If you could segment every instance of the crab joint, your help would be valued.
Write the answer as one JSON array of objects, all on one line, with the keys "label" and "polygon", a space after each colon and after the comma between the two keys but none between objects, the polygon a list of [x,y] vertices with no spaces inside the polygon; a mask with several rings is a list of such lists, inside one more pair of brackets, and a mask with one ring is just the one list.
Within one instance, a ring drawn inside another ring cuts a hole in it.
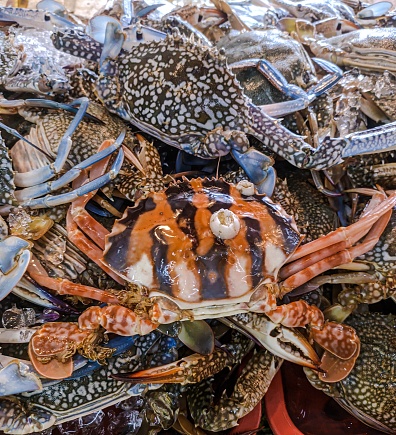
[{"label": "crab joint", "polygon": [[231,211],[227,209],[221,209],[211,215],[210,224],[210,228],[214,235],[219,238],[224,239],[231,239],[235,237],[238,233],[240,229],[240,223],[238,217]]}]

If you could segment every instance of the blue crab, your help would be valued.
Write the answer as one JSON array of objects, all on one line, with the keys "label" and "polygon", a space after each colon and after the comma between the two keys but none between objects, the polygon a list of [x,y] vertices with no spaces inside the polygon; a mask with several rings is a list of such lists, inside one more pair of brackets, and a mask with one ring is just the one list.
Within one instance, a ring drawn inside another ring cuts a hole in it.
[{"label": "blue crab", "polygon": [[353,9],[344,2],[339,0],[302,0],[297,2],[290,0],[271,0],[273,4],[288,11],[292,15],[297,18],[305,19],[314,22],[331,18],[335,18],[347,20],[356,23],[355,15]]},{"label": "blue crab", "polygon": [[393,148],[394,124],[373,129],[368,132],[350,134],[343,138],[324,138],[317,149],[312,147],[300,136],[293,134],[282,126],[281,122],[266,115],[244,95],[233,73],[229,70],[225,57],[215,49],[202,46],[181,36],[177,31],[175,35],[168,35],[165,40],[148,42],[137,46],[128,51],[123,51],[118,30],[113,31],[118,35],[114,42],[103,48],[100,44],[75,31],[57,32],[52,36],[57,49],[78,53],[83,57],[88,55],[100,63],[100,76],[97,83],[97,93],[107,108],[135,125],[143,131],[152,135],[171,145],[203,158],[216,158],[230,153],[246,171],[250,179],[258,186],[260,191],[271,191],[274,181],[274,173],[271,167],[272,160],[249,145],[248,135],[254,136],[280,156],[300,168],[324,169],[341,162],[348,156]]}]

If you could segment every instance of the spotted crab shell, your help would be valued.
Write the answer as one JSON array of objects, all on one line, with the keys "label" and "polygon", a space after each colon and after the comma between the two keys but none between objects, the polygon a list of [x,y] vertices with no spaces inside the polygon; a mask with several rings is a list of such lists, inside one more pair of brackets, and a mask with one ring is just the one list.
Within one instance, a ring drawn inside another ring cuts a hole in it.
[{"label": "spotted crab shell", "polygon": [[[263,195],[256,194],[245,196],[234,185],[221,180],[195,179],[185,180],[170,186],[164,191],[153,193],[133,207],[126,210],[122,218],[116,222],[111,233],[107,238],[103,262],[128,281],[146,286],[150,291],[150,296],[165,296],[176,302],[181,308],[247,301],[258,284],[265,282],[275,282],[280,268],[301,242],[301,238],[294,221],[282,208]],[[240,221],[240,230],[234,238],[224,240],[215,236],[210,227],[211,216],[220,209],[230,209]]]}]

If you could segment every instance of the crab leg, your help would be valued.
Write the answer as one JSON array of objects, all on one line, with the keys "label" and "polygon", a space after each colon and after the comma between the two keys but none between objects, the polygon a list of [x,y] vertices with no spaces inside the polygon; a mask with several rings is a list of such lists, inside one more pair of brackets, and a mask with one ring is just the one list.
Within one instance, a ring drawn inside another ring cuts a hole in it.
[{"label": "crab leg", "polygon": [[[356,246],[345,249],[334,254],[324,258],[319,261],[317,260],[313,263],[309,261],[309,265],[303,269],[298,271],[294,270],[294,274],[285,279],[280,286],[287,292],[305,283],[316,276],[332,268],[343,264],[352,262],[355,258],[371,250],[377,243],[391,216],[392,212],[391,209],[379,219],[369,232],[363,242]],[[305,262],[300,260],[296,265],[296,269]],[[292,266],[296,263],[293,263],[289,266]]]},{"label": "crab leg", "polygon": [[[109,231],[87,213],[85,206],[88,201],[95,195],[97,190],[94,190],[89,193],[75,200],[69,208],[66,218],[66,222],[69,239],[83,252],[117,282],[124,285],[124,280],[115,273],[101,261],[103,254],[105,236],[109,235]],[[100,165],[96,163],[90,172],[90,176],[98,176],[104,172],[108,159]],[[104,149],[110,145],[112,141],[106,141],[100,146]],[[79,230],[78,226],[84,229],[85,233],[93,240],[89,240],[83,232]]]},{"label": "crab leg", "polygon": [[53,379],[63,379],[71,376],[73,369],[72,357],[77,350],[91,360],[103,361],[114,353],[114,349],[95,345],[100,337],[99,329],[101,325],[109,332],[113,332],[119,335],[132,336],[137,334],[146,335],[158,326],[146,318],[139,317],[130,309],[117,305],[110,305],[105,307],[90,307],[80,316],[78,325],[73,323],[61,322],[45,323],[33,336],[29,344],[29,357],[36,371],[43,376]]},{"label": "crab leg", "polygon": [[343,74],[342,70],[335,65],[320,59],[316,62],[324,69],[330,73],[321,80],[307,92],[303,91],[300,87],[288,83],[282,74],[269,62],[264,59],[249,59],[230,64],[229,68],[236,74],[241,70],[249,68],[255,68],[276,88],[287,96],[293,100],[260,106],[260,107],[267,115],[271,116],[278,117],[304,109],[315,99],[330,89],[341,79]]},{"label": "crab leg", "polygon": [[[75,53],[77,48],[80,56],[93,62],[99,62],[104,45],[96,41],[85,33],[84,31],[66,29],[62,31],[58,30],[52,34],[51,38],[55,48],[69,54]],[[76,42],[76,37],[79,42],[77,46]]]},{"label": "crab leg", "polygon": [[63,194],[51,196],[51,195],[41,198],[28,200],[23,203],[24,206],[32,209],[49,208],[66,203],[71,202],[77,198],[102,187],[115,178],[119,171],[122,165],[124,156],[123,150],[121,148],[109,172],[102,176],[97,178],[74,190],[70,192]]},{"label": "crab leg", "polygon": [[107,303],[119,303],[117,297],[107,291],[98,289],[94,287],[87,286],[72,282],[65,279],[49,277],[29,271],[29,276],[40,285],[55,291],[61,295],[72,295],[90,298],[96,300]]},{"label": "crab leg", "polygon": [[110,305],[105,307],[89,307],[79,318],[79,326],[81,330],[96,330],[101,326],[105,328],[107,332],[125,336],[140,335],[145,335],[151,332],[158,327],[158,323],[154,323],[147,317],[141,317],[132,310],[128,308],[118,305]]},{"label": "crab leg", "polygon": [[88,98],[81,98],[80,102],[80,106],[75,117],[73,119],[62,138],[59,144],[57,155],[55,161],[52,165],[48,165],[41,168],[22,173],[16,173],[14,177],[15,185],[19,187],[28,187],[33,185],[42,183],[52,178],[61,171],[66,161],[72,145],[71,137],[86,113],[89,103]]},{"label": "crab leg", "polygon": [[229,68],[236,74],[240,71],[251,68],[256,68],[271,84],[288,97],[292,99],[292,101],[287,101],[260,106],[265,113],[270,116],[278,117],[304,109],[309,105],[310,101],[307,93],[299,87],[288,83],[284,76],[268,61],[261,59],[249,59],[241,61],[235,62],[229,65]]},{"label": "crab leg", "polygon": [[15,192],[15,196],[19,202],[27,201],[32,198],[36,198],[54,191],[68,184],[77,178],[82,172],[84,170],[96,163],[109,156],[120,147],[121,143],[125,136],[125,130],[122,135],[120,135],[116,142],[112,145],[102,150],[78,164],[62,176],[56,180],[26,188]]},{"label": "crab leg", "polygon": [[[87,238],[83,232],[79,230],[77,225],[72,216],[71,211],[69,208],[66,218],[66,223],[67,227],[68,237],[82,252],[85,252],[88,257],[97,264],[110,276],[117,282],[121,284],[126,282],[104,264],[101,260],[103,256],[103,251],[94,243]],[[99,226],[100,224],[95,225]]]},{"label": "crab leg", "polygon": [[[351,262],[356,257],[365,253],[372,249],[377,242],[380,236],[384,230],[391,216],[392,212],[391,210],[379,218],[377,222],[369,229],[364,241],[354,249],[358,249],[357,254],[353,254],[354,250],[353,245],[365,235],[367,231],[366,227],[361,233],[357,233],[351,238],[347,238],[343,241],[330,246],[308,254],[282,268],[279,274],[280,279],[287,279],[300,272],[302,275],[304,270],[314,265],[325,264],[320,261],[332,258],[338,253],[347,250],[350,254],[351,260],[345,262],[347,263]],[[325,271],[320,272],[317,271],[315,276]],[[353,224],[354,225],[358,225],[359,223]]]},{"label": "crab leg", "polygon": [[[97,221],[86,211],[85,207],[89,200],[95,196],[97,190],[94,190],[89,193],[73,201],[67,215],[67,226],[70,239],[84,252],[88,253],[88,256],[102,268],[104,268],[103,264],[100,260],[102,256],[105,245],[104,239],[110,232]],[[107,165],[109,158],[100,165],[94,165],[90,172],[90,178],[97,178],[103,174]],[[112,147],[111,141],[104,141],[99,150],[105,150]],[[86,234],[96,243],[100,250],[91,243],[77,227],[83,228]],[[82,178],[75,184],[83,185],[84,181]],[[117,282],[123,283],[123,281],[118,277]],[[108,273],[109,268],[105,268],[106,272]],[[120,136],[117,140],[119,145]]]},{"label": "crab leg", "polygon": [[201,384],[195,388],[187,397],[189,408],[195,424],[207,431],[215,432],[222,431],[238,425],[238,420],[248,415],[263,398],[267,391],[274,377],[282,365],[282,360],[265,350],[259,350],[249,360],[239,376],[231,394],[222,394],[218,400],[213,400],[213,395],[208,392],[207,385]]},{"label": "crab leg", "polygon": [[369,212],[364,214],[357,223],[353,224],[348,227],[342,227],[330,233],[326,236],[306,244],[298,248],[291,257],[288,258],[287,263],[290,263],[298,259],[310,254],[315,251],[326,248],[334,244],[341,242],[348,242],[350,247],[359,240],[361,236],[358,235],[363,231],[367,234],[367,230],[387,212],[393,208],[396,204],[396,193],[393,193],[374,209]]},{"label": "crab leg", "polygon": [[154,368],[131,373],[123,373],[116,375],[111,375],[114,379],[126,382],[158,384],[169,383],[179,383],[183,385],[200,382],[209,376],[217,373],[229,365],[235,363],[229,352],[220,348],[216,348],[212,354],[208,355],[193,354],[182,359],[169,364]]},{"label": "crab leg", "polygon": [[209,376],[217,373],[226,367],[235,364],[240,363],[242,359],[254,346],[253,342],[245,336],[232,330],[230,342],[222,347],[216,347],[212,353],[205,355],[197,353],[165,365],[158,367],[133,373],[123,373],[113,376],[115,379],[135,383],[179,383],[183,385],[199,382]]}]

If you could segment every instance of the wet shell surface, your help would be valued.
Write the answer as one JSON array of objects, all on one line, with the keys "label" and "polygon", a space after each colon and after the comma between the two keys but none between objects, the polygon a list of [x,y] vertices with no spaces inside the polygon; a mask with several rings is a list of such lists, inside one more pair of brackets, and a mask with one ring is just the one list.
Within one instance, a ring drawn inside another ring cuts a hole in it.
[{"label": "wet shell surface", "polygon": [[[244,195],[234,185],[221,180],[194,179],[180,182],[170,186],[164,191],[151,194],[132,208],[128,208],[122,218],[117,221],[107,239],[104,260],[109,266],[127,280],[147,287],[152,291],[150,295],[164,295],[176,300],[198,305],[208,300],[218,303],[222,300],[233,300],[250,295],[260,282],[275,282],[280,268],[301,242],[301,237],[292,218],[279,206],[262,194]],[[211,229],[211,220],[214,214],[223,209],[232,212],[239,222],[239,229],[233,238],[226,239],[216,236]]]}]

